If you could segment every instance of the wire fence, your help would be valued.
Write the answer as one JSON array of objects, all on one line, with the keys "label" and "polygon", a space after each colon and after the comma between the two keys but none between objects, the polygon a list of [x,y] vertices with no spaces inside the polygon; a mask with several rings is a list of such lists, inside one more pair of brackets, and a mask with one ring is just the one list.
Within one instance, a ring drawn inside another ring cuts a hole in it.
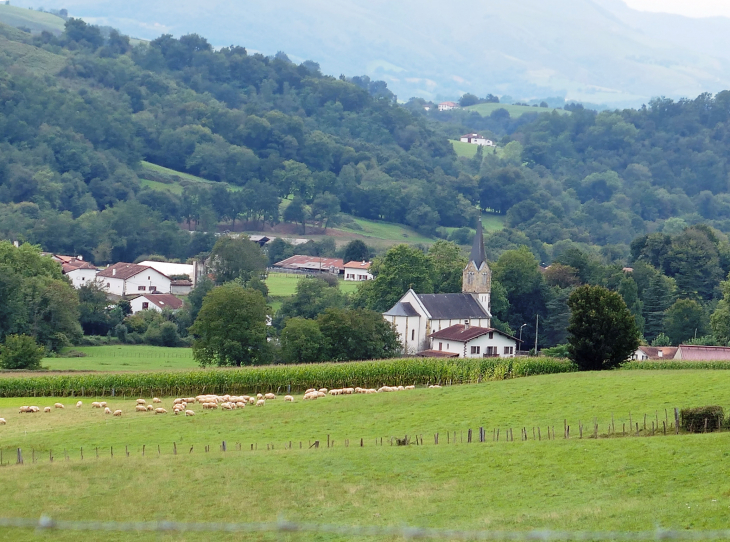
[{"label": "wire fence", "polygon": [[47,516],[42,516],[38,519],[26,518],[0,518],[0,528],[34,529],[38,531],[50,531],[138,533],[150,532],[171,533],[193,533],[208,532],[231,533],[282,533],[327,534],[348,537],[384,537],[410,539],[515,541],[594,541],[598,542],[621,541],[649,541],[672,540],[687,541],[730,540],[730,529],[718,530],[677,530],[657,528],[645,531],[572,531],[544,530],[522,531],[470,530],[407,527],[373,526],[352,526],[289,522],[285,520],[260,523],[232,523],[220,522],[200,523],[168,521],[133,522],[55,520]]}]

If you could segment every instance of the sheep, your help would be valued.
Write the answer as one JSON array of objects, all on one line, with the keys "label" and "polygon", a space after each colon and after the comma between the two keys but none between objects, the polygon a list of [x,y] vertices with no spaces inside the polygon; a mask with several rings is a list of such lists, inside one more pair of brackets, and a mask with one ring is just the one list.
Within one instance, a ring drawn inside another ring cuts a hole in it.
[{"label": "sheep", "polygon": [[185,398],[184,401],[186,403],[191,404],[196,402],[196,398],[192,397],[187,397],[189,398]]},{"label": "sheep", "polygon": [[159,398],[155,397],[153,399],[153,403],[160,403],[163,401]]},{"label": "sheep", "polygon": [[63,404],[59,403],[55,403],[54,406],[54,408],[59,409],[63,409],[65,408]]},{"label": "sheep", "polygon": [[146,408],[147,411],[153,411],[154,409],[155,408],[151,405],[147,405]]},{"label": "sheep", "polygon": [[163,408],[159,407],[159,408],[154,409],[155,414],[166,414],[167,412],[167,410]]},{"label": "sheep", "polygon": [[236,408],[242,409],[245,408],[246,404],[245,402],[240,401],[235,403]]},{"label": "sheep", "polygon": [[142,405],[136,405],[135,410],[135,411],[140,412],[146,412],[147,410],[146,406]]},{"label": "sheep", "polygon": [[294,397],[290,395],[286,395],[284,399],[286,403],[287,402],[294,402]]},{"label": "sheep", "polygon": [[305,400],[314,400],[318,398],[318,392],[316,391],[311,391],[313,392],[306,393],[303,398]]},{"label": "sheep", "polygon": [[320,391],[316,393],[318,398],[326,397],[326,393],[321,391]]},{"label": "sheep", "polygon": [[220,404],[222,410],[232,410],[234,409],[230,402],[224,402]]},{"label": "sheep", "polygon": [[430,388],[438,389],[442,387],[439,385],[429,385],[429,389]]},{"label": "sheep", "polygon": [[411,390],[415,389],[415,385],[408,385],[410,386],[405,386],[405,390]]},{"label": "sheep", "polygon": [[365,393],[366,390],[364,388],[356,387],[354,389],[354,393],[358,394]]},{"label": "sheep", "polygon": [[146,400],[141,398],[139,398],[136,400],[136,404],[139,405],[146,405]]},{"label": "sheep", "polygon": [[31,413],[36,413],[40,412],[40,408],[36,406],[30,406],[29,408]]},{"label": "sheep", "polygon": [[106,408],[108,406],[107,403],[108,402],[103,401],[98,404],[100,404],[100,408]]},{"label": "sheep", "polygon": [[51,407],[47,407],[49,406],[45,407],[44,408],[44,413],[50,413],[51,411]]},{"label": "sheep", "polygon": [[30,407],[28,406],[21,406],[19,409],[19,413],[27,413],[31,412]]},{"label": "sheep", "polygon": [[113,414],[113,416],[121,417],[122,415],[122,410],[115,410]]},{"label": "sheep", "polygon": [[373,388],[365,390],[364,394],[375,394],[379,392],[375,389],[371,389]]},{"label": "sheep", "polygon": [[249,397],[248,402],[250,404],[255,404],[256,402],[256,398],[254,397]]},{"label": "sheep", "polygon": [[260,400],[257,400],[256,404],[257,408],[259,406],[264,406],[265,404],[265,400],[263,399],[259,399]]},{"label": "sheep", "polygon": [[101,403],[97,402],[92,402],[91,407],[94,408],[101,408]]},{"label": "sheep", "polygon": [[355,389],[353,388],[345,388],[341,391],[343,391],[343,394],[353,394],[355,393]]},{"label": "sheep", "polygon": [[263,397],[264,396],[260,393],[256,393],[258,394],[256,396],[257,400],[261,400]]},{"label": "sheep", "polygon": [[264,395],[264,398],[267,400],[274,400],[276,399],[276,395],[272,393],[268,393]]},{"label": "sheep", "polygon": [[322,393],[326,394],[328,391],[328,389],[326,388],[322,388],[318,390],[321,394]]},{"label": "sheep", "polygon": [[78,401],[76,404],[76,408],[81,408],[83,404],[83,402],[82,401]]},{"label": "sheep", "polygon": [[173,405],[175,405],[182,404],[184,401],[184,399],[182,398],[176,398],[175,400],[174,398]]},{"label": "sheep", "polygon": [[195,414],[195,412],[191,410],[185,410],[185,416],[194,416]]},{"label": "sheep", "polygon": [[112,411],[107,407],[105,407],[104,410],[104,414],[112,414]]},{"label": "sheep", "polygon": [[342,394],[342,390],[340,389],[331,389],[330,391],[329,389],[329,394],[335,396]]},{"label": "sheep", "polygon": [[6,421],[4,418],[0,418],[0,425],[6,425],[7,422]]},{"label": "sheep", "polygon": [[310,393],[313,392],[318,391],[312,388],[310,388],[305,391],[305,395]]}]

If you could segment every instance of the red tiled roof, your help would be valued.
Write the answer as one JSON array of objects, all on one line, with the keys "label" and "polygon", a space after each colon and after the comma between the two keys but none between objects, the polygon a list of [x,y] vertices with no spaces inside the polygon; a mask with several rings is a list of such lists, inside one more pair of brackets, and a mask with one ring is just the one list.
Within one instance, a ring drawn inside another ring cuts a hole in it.
[{"label": "red tiled roof", "polygon": [[180,309],[183,305],[183,301],[171,294],[147,294],[138,297],[143,297],[160,308],[163,309],[167,308],[174,310]]},{"label": "red tiled roof", "polygon": [[456,324],[431,334],[430,337],[437,339],[448,340],[460,342],[466,342],[489,333],[496,333],[517,340],[517,339],[497,330],[493,328],[484,328],[476,326],[471,326],[467,327],[463,324]]},{"label": "red tiled roof", "polygon": [[680,345],[679,350],[677,353],[677,359],[699,361],[719,361],[730,360],[730,347],[714,346],[686,345]]},{"label": "red tiled roof", "polygon": [[368,270],[373,262],[366,261],[368,262],[362,261],[351,261],[344,265],[345,268]]},{"label": "red tiled roof", "polygon": [[417,353],[416,355],[420,357],[448,358],[452,358],[459,357],[459,354],[450,352],[435,350],[426,350]]},{"label": "red tiled roof", "polygon": [[292,269],[315,270],[327,270],[333,267],[340,269],[344,269],[344,263],[342,259],[328,258],[321,258],[316,256],[296,255],[274,264],[274,267],[279,267]]},{"label": "red tiled roof", "polygon": [[98,274],[99,277],[123,279],[125,280],[137,275],[147,270],[151,270],[160,273],[150,267],[129,263],[124,263],[120,262],[110,266],[105,269]]},{"label": "red tiled roof", "polygon": [[80,260],[73,260],[71,261],[62,263],[62,270],[64,274],[66,274],[72,271],[79,269],[95,269],[97,268],[88,262]]},{"label": "red tiled roof", "polygon": [[172,280],[171,282],[171,286],[191,286],[194,284],[189,280],[179,279],[177,280]]},{"label": "red tiled roof", "polygon": [[[650,360],[668,360],[674,359],[676,353],[678,349],[677,347],[661,347],[641,346],[638,348],[648,356]],[[661,351],[661,355],[659,354]]]}]

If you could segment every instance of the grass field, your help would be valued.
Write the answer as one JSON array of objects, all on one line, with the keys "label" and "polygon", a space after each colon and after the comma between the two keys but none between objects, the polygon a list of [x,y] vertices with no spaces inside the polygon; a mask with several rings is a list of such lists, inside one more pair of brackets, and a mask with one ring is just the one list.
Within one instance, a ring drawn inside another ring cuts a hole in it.
[{"label": "grass field", "polygon": [[405,225],[380,221],[376,221],[359,218],[353,218],[354,222],[358,225],[359,229],[343,226],[332,229],[353,234],[369,243],[369,240],[378,240],[385,241],[392,245],[394,242],[411,244],[413,243],[432,244],[434,239],[423,235]]},{"label": "grass field", "polygon": [[172,348],[136,345],[109,345],[111,346],[73,347],[73,350],[85,353],[86,357],[67,357],[45,358],[42,362],[42,366],[53,371],[144,371],[197,368],[198,364],[192,359],[192,350],[188,348]]},{"label": "grass field", "polygon": [[[473,158],[476,154],[478,146],[476,145],[456,140],[449,140],[451,143],[458,157]],[[496,152],[497,156],[501,156],[503,150],[499,147],[484,147],[483,152],[484,154]]]},{"label": "grass field", "polygon": [[468,111],[475,111],[483,116],[488,116],[497,109],[506,109],[512,118],[517,118],[526,113],[543,113],[557,111],[561,114],[567,114],[570,112],[560,109],[535,107],[529,106],[521,106],[508,104],[492,103],[484,103],[463,108]]},{"label": "grass field", "polygon": [[[617,427],[631,420],[643,422],[643,414],[664,419],[664,408],[723,403],[730,380],[728,371],[616,371],[608,373],[574,373],[388,394],[329,397],[313,402],[268,401],[265,407],[230,412],[197,410],[194,418],[131,412],[133,400],[108,400],[110,408],[126,411],[117,419],[86,406],[30,415],[16,413],[20,404],[52,405],[53,399],[0,399],[0,415],[9,421],[0,431],[5,461],[22,447],[26,465],[0,468],[0,483],[5,495],[3,516],[37,518],[43,513],[59,519],[222,521],[273,521],[283,516],[286,520],[351,525],[409,525],[466,529],[525,530],[544,528],[578,530],[632,530],[725,528],[730,499],[722,467],[727,459],[730,434],[577,439],[577,420],[590,425],[595,416],[604,435],[613,414]],[[38,538],[32,531],[2,530],[0,540],[77,540],[75,533],[58,533]],[[200,540],[199,535],[105,535],[104,540]],[[387,438],[423,433],[424,446],[390,447]],[[291,535],[256,536],[260,540],[340,540],[335,536]],[[487,443],[466,444],[466,429],[487,428]],[[515,442],[492,442],[492,428],[515,429]],[[307,449],[311,440],[325,443],[329,434],[333,448]],[[573,427],[571,440],[561,439],[563,419]],[[545,441],[547,425],[555,426],[558,440]],[[532,427],[542,427],[543,441],[532,440]],[[529,441],[523,443],[518,436],[520,427],[528,430]],[[227,441],[229,452],[218,451],[223,439]],[[435,432],[441,433],[439,446],[433,445]],[[457,444],[445,433],[456,431]],[[37,464],[31,464],[31,450],[35,450]],[[172,455],[174,441],[180,454]],[[382,436],[384,447],[374,444]],[[47,460],[51,449],[56,461]]]},{"label": "grass field", "polygon": [[[270,273],[267,278],[266,284],[269,289],[269,295],[276,297],[289,297],[294,295],[298,282],[304,278],[303,274]],[[340,290],[346,293],[351,293],[355,292],[359,283],[357,282],[340,280],[339,285]]]},{"label": "grass field", "polygon": [[57,34],[64,32],[65,20],[60,17],[47,13],[9,5],[2,3],[0,6],[0,22],[15,27],[24,27],[28,28],[35,33],[39,33],[45,30]]}]

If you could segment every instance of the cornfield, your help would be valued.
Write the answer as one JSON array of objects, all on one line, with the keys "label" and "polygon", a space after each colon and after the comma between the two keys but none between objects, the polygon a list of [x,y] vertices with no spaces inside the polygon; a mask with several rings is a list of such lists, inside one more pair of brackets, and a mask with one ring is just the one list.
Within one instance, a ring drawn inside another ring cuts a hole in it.
[{"label": "cornfield", "polygon": [[621,365],[621,369],[630,370],[679,370],[683,369],[706,370],[726,370],[730,369],[730,361],[685,361],[677,360],[675,361],[635,361],[627,362]]},{"label": "cornfield", "polygon": [[342,363],[328,363],[305,365],[282,365],[233,369],[213,369],[182,372],[120,373],[116,374],[43,376],[24,378],[0,378],[0,397],[60,396],[176,396],[209,393],[253,393],[274,391],[301,392],[308,388],[372,387],[387,385],[444,385],[474,383],[492,380],[501,380],[532,375],[571,372],[578,369],[569,362],[545,358],[522,358],[518,359],[476,358],[437,359],[431,358],[402,358],[396,359]]}]

